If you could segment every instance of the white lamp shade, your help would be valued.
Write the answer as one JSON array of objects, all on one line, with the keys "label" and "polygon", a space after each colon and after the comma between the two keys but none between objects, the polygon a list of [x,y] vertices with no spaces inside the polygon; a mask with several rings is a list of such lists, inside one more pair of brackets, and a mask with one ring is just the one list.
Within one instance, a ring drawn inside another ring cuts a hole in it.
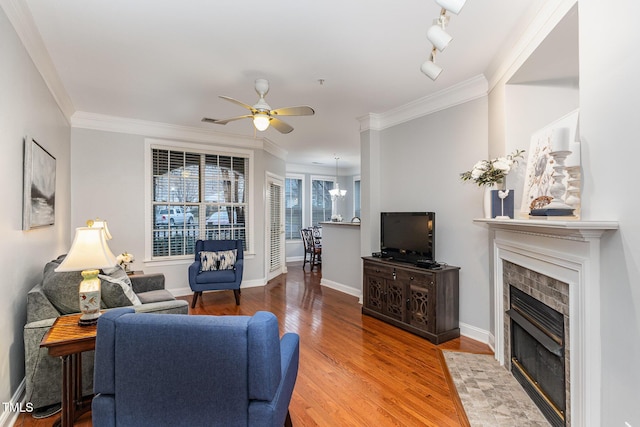
[{"label": "white lamp shade", "polygon": [[438,5],[442,8],[443,8],[452,13],[458,15],[461,10],[465,4],[467,0],[435,0]]},{"label": "white lamp shade", "polygon": [[54,270],[57,272],[63,272],[110,268],[115,266],[117,261],[107,244],[105,234],[102,228],[81,227],[76,229],[74,240],[68,254],[60,265]]},{"label": "white lamp shade", "polygon": [[421,71],[431,79],[435,81],[438,77],[442,71],[442,67],[441,67],[430,60],[428,60],[423,63],[421,67]]},{"label": "white lamp shade", "polygon": [[441,26],[437,25],[432,25],[427,32],[427,38],[439,51],[443,51],[448,45],[451,42],[452,38]]},{"label": "white lamp shade", "polygon": [[268,115],[264,113],[258,113],[254,115],[254,117],[253,122],[255,127],[258,131],[262,131],[266,130],[269,126],[269,120],[270,120]]}]

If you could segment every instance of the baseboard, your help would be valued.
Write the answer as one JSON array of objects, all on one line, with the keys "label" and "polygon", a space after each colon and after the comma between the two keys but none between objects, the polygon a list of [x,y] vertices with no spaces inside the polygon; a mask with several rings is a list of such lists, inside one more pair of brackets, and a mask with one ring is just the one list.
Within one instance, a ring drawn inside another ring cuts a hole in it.
[{"label": "baseboard", "polygon": [[461,335],[470,338],[488,345],[490,345],[491,340],[491,336],[490,332],[476,327],[471,325],[460,322],[459,326]]},{"label": "baseboard", "polygon": [[[26,406],[24,400],[25,396],[24,395],[26,381],[24,378],[11,398],[10,402],[2,402],[2,414],[0,417],[0,427],[13,427],[21,412],[26,412]],[[17,410],[13,409],[15,408],[20,408]]]},{"label": "baseboard", "polygon": [[286,260],[287,263],[292,262],[300,262],[304,261],[304,257],[302,256],[294,256],[292,257],[287,257]]},{"label": "baseboard", "polygon": [[361,290],[336,282],[332,281],[322,278],[320,284],[329,288],[354,296],[358,298],[360,303],[362,303],[362,294]]}]

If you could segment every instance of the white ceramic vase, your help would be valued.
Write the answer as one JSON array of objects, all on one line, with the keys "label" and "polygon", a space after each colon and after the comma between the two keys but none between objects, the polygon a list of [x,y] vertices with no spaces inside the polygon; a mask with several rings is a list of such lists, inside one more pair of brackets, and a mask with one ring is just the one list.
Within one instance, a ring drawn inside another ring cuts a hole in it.
[{"label": "white ceramic vase", "polygon": [[483,203],[484,219],[488,219],[492,218],[491,214],[492,208],[491,198],[492,194],[491,191],[497,189],[496,185],[494,184],[490,186],[484,186]]}]

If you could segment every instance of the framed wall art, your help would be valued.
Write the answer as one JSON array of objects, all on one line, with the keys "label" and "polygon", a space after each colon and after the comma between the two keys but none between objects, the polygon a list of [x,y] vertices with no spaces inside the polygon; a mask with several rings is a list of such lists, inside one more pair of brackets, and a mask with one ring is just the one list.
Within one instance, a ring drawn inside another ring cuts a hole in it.
[{"label": "framed wall art", "polygon": [[23,230],[30,230],[36,228],[53,225],[55,221],[55,200],[56,178],[56,159],[36,141],[27,135],[24,140],[24,184],[23,207]]},{"label": "framed wall art", "polygon": [[579,114],[579,110],[576,109],[539,130],[533,133],[528,153],[528,158],[521,208],[521,212],[529,212],[531,202],[541,196],[551,196],[551,187],[553,183],[554,163],[553,159],[550,155],[552,148],[552,136],[555,129],[564,128],[568,128],[568,139],[572,148],[579,157],[579,131],[578,126]]}]

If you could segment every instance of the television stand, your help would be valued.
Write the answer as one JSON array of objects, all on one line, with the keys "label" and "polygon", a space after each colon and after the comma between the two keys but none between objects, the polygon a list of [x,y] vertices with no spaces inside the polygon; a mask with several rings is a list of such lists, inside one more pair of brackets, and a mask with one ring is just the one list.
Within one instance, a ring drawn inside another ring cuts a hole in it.
[{"label": "television stand", "polygon": [[436,345],[460,336],[459,323],[459,267],[449,266],[441,267],[437,270],[418,267],[412,264],[372,257],[363,257],[363,302],[362,313],[376,318],[425,338]]}]

